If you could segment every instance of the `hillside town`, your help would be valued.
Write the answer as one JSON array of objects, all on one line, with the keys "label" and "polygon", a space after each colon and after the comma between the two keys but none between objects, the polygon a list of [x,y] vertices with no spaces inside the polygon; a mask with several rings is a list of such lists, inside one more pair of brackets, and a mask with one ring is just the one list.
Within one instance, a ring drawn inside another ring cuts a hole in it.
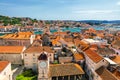
[{"label": "hillside town", "polygon": [[120,0],[0,0],[0,80],[120,80]]},{"label": "hillside town", "polygon": [[[85,29],[80,32],[61,31],[61,30],[60,26],[57,27],[57,31],[52,33],[51,34],[50,28],[52,27],[48,24],[41,27],[44,33],[40,34],[35,34],[32,26],[27,28],[25,26],[23,30],[18,28],[19,29],[17,32],[13,33],[8,33],[4,35],[0,36],[0,80],[24,80],[25,77],[26,79],[27,80],[120,80],[120,31],[106,30],[96,30],[92,28]],[[33,74],[33,75],[28,76],[24,71],[31,70]],[[25,76],[20,77],[20,74],[24,74]],[[32,79],[27,79],[27,77],[32,77],[30,78]],[[58,25],[56,24],[58,23],[54,23],[57,25],[52,25],[54,26]],[[91,25],[87,25],[88,28]],[[6,29],[2,29],[4,30],[8,30],[8,28]],[[36,75],[33,78],[32,76]],[[7,27],[9,26],[4,26]]]}]

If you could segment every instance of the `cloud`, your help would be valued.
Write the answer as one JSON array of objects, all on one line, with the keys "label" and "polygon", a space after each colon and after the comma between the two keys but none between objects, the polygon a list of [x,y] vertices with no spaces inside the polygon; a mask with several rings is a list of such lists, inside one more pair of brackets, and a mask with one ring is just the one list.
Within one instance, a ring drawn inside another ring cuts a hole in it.
[{"label": "cloud", "polygon": [[102,13],[112,13],[114,11],[110,10],[78,10],[80,11],[75,11],[72,13],[80,13],[89,14],[87,13],[91,14]]},{"label": "cloud", "polygon": [[120,5],[120,1],[116,3],[118,4],[116,5]]},{"label": "cloud", "polygon": [[80,10],[73,10],[73,15],[78,17],[75,18],[78,19],[86,20],[88,19],[91,20],[116,20],[120,19],[119,12],[120,14],[120,10],[108,10],[102,9],[104,10],[100,9],[102,10],[82,10],[78,9]]}]

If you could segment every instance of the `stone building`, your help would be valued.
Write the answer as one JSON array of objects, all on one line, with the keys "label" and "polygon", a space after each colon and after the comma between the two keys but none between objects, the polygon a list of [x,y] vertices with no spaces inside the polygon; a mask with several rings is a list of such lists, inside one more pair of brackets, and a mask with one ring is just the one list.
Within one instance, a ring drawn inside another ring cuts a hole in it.
[{"label": "stone building", "polygon": [[106,61],[108,60],[106,60],[97,53],[94,51],[90,49],[86,49],[88,50],[85,50],[84,54],[85,60],[85,64],[86,64],[84,69],[85,69],[86,74],[87,73],[89,80],[101,80],[97,77],[99,76],[95,71],[101,67],[102,66],[107,67],[109,64],[110,63]]},{"label": "stone building", "polygon": [[20,33],[9,34],[3,35],[5,36],[0,37],[0,45],[7,46],[26,46],[27,47],[32,44],[35,38],[35,34],[34,36],[32,32],[18,32]]},{"label": "stone building", "polygon": [[23,64],[23,52],[25,49],[25,47],[23,46],[0,46],[0,60],[6,60],[10,62],[12,63],[10,64]]},{"label": "stone building", "polygon": [[0,80],[12,80],[12,74],[11,67],[11,63],[7,61],[0,61]]},{"label": "stone building", "polygon": [[[37,68],[38,62],[38,58],[42,52],[48,53],[49,58],[50,62],[53,62],[54,60],[54,51],[50,48],[52,47],[44,46],[45,47],[39,46],[32,46],[28,48],[24,51],[24,64],[25,68],[30,68],[36,71],[39,69],[37,69],[38,67]],[[28,61],[28,59],[29,59],[29,60]]]},{"label": "stone building", "polygon": [[84,72],[81,67],[81,66],[75,63],[70,63],[72,62],[68,63],[64,64],[65,63],[60,64],[56,63],[58,64],[54,64],[54,54],[55,56],[54,52],[55,53],[53,49],[51,47],[45,46],[32,46],[30,47],[24,51],[24,65],[26,69],[31,69],[37,72],[38,72],[38,80],[44,80],[42,79],[47,80],[81,80],[82,78],[82,74],[83,76]]}]

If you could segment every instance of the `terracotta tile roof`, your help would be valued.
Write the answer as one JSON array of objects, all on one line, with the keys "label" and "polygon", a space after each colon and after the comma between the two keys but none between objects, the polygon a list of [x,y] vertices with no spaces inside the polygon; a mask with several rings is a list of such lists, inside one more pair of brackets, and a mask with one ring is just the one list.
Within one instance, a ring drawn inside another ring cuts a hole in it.
[{"label": "terracotta tile roof", "polygon": [[43,41],[39,39],[35,39],[37,40],[34,40],[31,46],[41,46],[42,42]]},{"label": "terracotta tile roof", "polygon": [[116,55],[115,58],[112,59],[113,61],[120,65],[120,55]]},{"label": "terracotta tile roof", "polygon": [[73,42],[67,42],[67,46],[70,47],[75,46]]},{"label": "terracotta tile roof", "polygon": [[65,38],[63,39],[67,42],[73,42],[73,38]]},{"label": "terracotta tile roof", "polygon": [[103,59],[100,55],[90,49],[86,49],[88,50],[85,50],[85,54],[92,60],[96,63],[97,63]]},{"label": "terracotta tile roof", "polygon": [[74,42],[76,46],[82,45],[83,46],[87,46],[89,44],[87,44],[83,41],[79,39],[74,39]]},{"label": "terracotta tile roof", "polygon": [[60,63],[71,63],[73,58],[74,57],[60,57],[58,58],[59,62]]},{"label": "terracotta tile roof", "polygon": [[90,45],[89,48],[93,51],[97,51],[97,47],[98,49],[97,44],[92,44],[94,45]]},{"label": "terracotta tile roof", "polygon": [[59,36],[57,36],[56,39],[52,40],[52,44],[55,45],[61,45],[60,41],[62,40],[63,42],[63,38]]},{"label": "terracotta tile roof", "polygon": [[109,34],[106,36],[111,36],[109,37],[115,36],[113,34]]},{"label": "terracotta tile roof", "polygon": [[52,45],[62,45],[60,42],[56,40],[52,40]]},{"label": "terracotta tile roof", "polygon": [[14,39],[30,39],[31,35],[18,35],[15,37],[11,37]]},{"label": "terracotta tile roof", "polygon": [[81,40],[79,39],[74,39],[74,42],[77,47],[81,42]]},{"label": "terracotta tile roof", "polygon": [[13,34],[7,34],[2,37],[4,38],[7,39],[5,38],[9,38],[15,35]]},{"label": "terracotta tile roof", "polygon": [[27,32],[19,32],[18,35],[32,35],[34,33],[29,31]]},{"label": "terracotta tile roof", "polygon": [[118,47],[120,47],[120,40],[116,40],[112,42],[112,45]]},{"label": "terracotta tile roof", "polygon": [[100,68],[96,70],[96,72],[102,79],[103,80],[120,80],[118,79],[110,72],[105,68],[103,66],[101,67]]},{"label": "terracotta tile roof", "polygon": [[57,36],[55,40],[64,40],[61,36]]},{"label": "terracotta tile roof", "polygon": [[98,48],[97,44],[92,44],[91,46],[90,44],[90,49],[96,51]]},{"label": "terracotta tile roof", "polygon": [[18,54],[22,52],[24,47],[25,46],[0,46],[0,54],[3,53],[14,53]]},{"label": "terracotta tile roof", "polygon": [[37,35],[36,34],[35,39],[41,39],[41,35]]},{"label": "terracotta tile roof", "polygon": [[5,39],[30,39],[30,37],[26,35],[21,35],[13,34],[9,34],[7,35],[6,35],[2,38]]},{"label": "terracotta tile roof", "polygon": [[74,53],[74,57],[76,61],[83,60],[84,59],[84,55],[81,53]]},{"label": "terracotta tile roof", "polygon": [[105,48],[107,46],[105,45],[100,45],[100,48]]},{"label": "terracotta tile roof", "polygon": [[56,39],[57,36],[53,35],[50,35],[50,39],[53,40],[51,39]]},{"label": "terracotta tile roof", "polygon": [[0,28],[6,28],[4,26],[0,26]]},{"label": "terracotta tile roof", "polygon": [[120,72],[117,70],[116,70],[112,73],[120,80]]},{"label": "terracotta tile roof", "polygon": [[6,68],[9,63],[8,61],[0,61],[0,72],[1,72]]},{"label": "terracotta tile roof", "polygon": [[50,75],[51,77],[62,76],[76,75],[84,74],[84,73],[83,69],[77,64],[69,63],[67,64],[56,64],[50,65]]},{"label": "terracotta tile roof", "polygon": [[97,31],[93,28],[89,28],[89,32],[95,32]]},{"label": "terracotta tile roof", "polygon": [[98,48],[97,52],[99,53],[97,54],[106,55],[110,55],[115,54],[115,51],[112,49],[106,47],[104,48]]},{"label": "terracotta tile roof", "polygon": [[38,47],[34,46],[31,46],[25,50],[24,53],[40,53],[44,51],[48,52],[49,53],[53,53],[53,49],[52,51],[51,47],[47,46],[42,47],[44,46],[36,46]]},{"label": "terracotta tile roof", "polygon": [[20,33],[8,34],[3,36],[2,38],[5,39],[30,39],[30,38],[33,33],[31,32],[18,32]]},{"label": "terracotta tile roof", "polygon": [[103,38],[104,37],[104,33],[98,33],[97,36]]},{"label": "terracotta tile roof", "polygon": [[79,36],[79,33],[73,33],[74,38],[75,37]]}]

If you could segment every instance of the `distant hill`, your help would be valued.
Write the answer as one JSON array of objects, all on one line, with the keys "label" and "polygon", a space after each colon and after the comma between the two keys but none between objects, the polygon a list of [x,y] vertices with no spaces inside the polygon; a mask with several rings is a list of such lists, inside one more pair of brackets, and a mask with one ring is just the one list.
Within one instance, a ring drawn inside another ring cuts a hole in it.
[{"label": "distant hill", "polygon": [[77,21],[79,22],[92,23],[113,23],[120,24],[120,20],[110,20],[112,21],[104,20],[85,20],[81,21]]},{"label": "distant hill", "polygon": [[0,23],[3,23],[4,25],[5,26],[9,24],[10,25],[16,25],[14,24],[24,25],[24,23],[30,24],[28,25],[35,23],[33,22],[38,22],[36,21],[38,20],[27,17],[12,17],[0,15]]},{"label": "distant hill", "polygon": [[[120,20],[110,20],[112,21],[104,20],[82,20],[78,21],[72,20],[59,20],[60,21],[56,20],[44,20],[46,24],[57,24],[55,23],[61,21],[62,22],[63,21],[64,23],[63,27],[64,26],[69,26],[65,24],[68,24],[74,26],[79,26],[77,27],[83,26],[98,25],[110,23],[113,24],[119,24],[120,26]],[[40,20],[34,19],[27,17],[12,17],[0,15],[0,24],[5,25],[3,26],[12,25],[18,25],[22,26],[29,25],[31,26],[35,24],[33,23],[37,23],[41,22],[42,23]],[[44,22],[43,23],[44,25]]]}]

